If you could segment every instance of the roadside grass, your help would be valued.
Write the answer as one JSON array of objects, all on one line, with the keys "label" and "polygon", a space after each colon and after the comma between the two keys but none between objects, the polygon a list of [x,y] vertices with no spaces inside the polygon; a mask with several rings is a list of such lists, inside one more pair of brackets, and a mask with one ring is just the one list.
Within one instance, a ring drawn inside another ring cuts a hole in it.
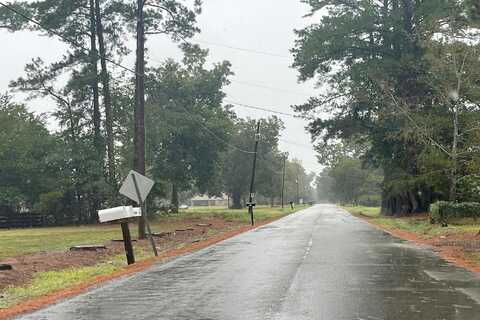
[{"label": "roadside grass", "polygon": [[1,292],[2,298],[0,301],[0,309],[6,308],[26,299],[38,297],[60,289],[79,284],[90,280],[97,276],[110,274],[120,269],[124,265],[120,263],[119,258],[117,263],[104,263],[93,266],[76,268],[71,268],[58,271],[54,271],[40,272],[36,274],[29,285],[22,287],[10,287]]},{"label": "roadside grass", "polygon": [[349,206],[340,207],[356,216],[365,216],[381,226],[403,230],[416,233],[425,238],[429,238],[437,236],[446,235],[472,233],[480,231],[480,223],[475,221],[472,219],[459,219],[450,221],[448,227],[442,227],[438,224],[431,224],[429,218],[426,214],[408,217],[387,217],[380,215],[380,207]]},{"label": "roadside grass", "polygon": [[[27,285],[18,287],[9,287],[0,292],[0,309],[12,306],[24,300],[39,297],[55,291],[80,284],[90,281],[99,276],[107,275],[120,270],[127,265],[125,261],[124,253],[110,257],[109,261],[90,266],[79,267],[43,272],[38,272]],[[137,248],[135,251],[137,262],[151,257],[151,253],[142,248]]]},{"label": "roadside grass", "polygon": [[380,216],[380,207],[376,207],[356,206],[341,206],[341,208],[349,212],[354,215],[358,216],[358,215],[362,216],[367,216],[372,218],[376,218]]},{"label": "roadside grass", "polygon": [[[121,239],[121,232],[118,225],[97,225],[95,226],[67,227],[37,228],[9,230],[0,230],[0,259],[31,253],[43,251],[59,251],[66,250],[72,246],[82,244],[101,244],[112,239]],[[70,268],[36,273],[33,278],[27,285],[19,287],[12,286],[0,291],[0,309],[7,308],[27,299],[39,297],[57,290],[83,283],[93,279],[98,276],[110,274],[126,266],[124,254],[111,256],[107,262],[102,262],[92,266]],[[157,218],[152,224],[153,232],[165,231],[177,221],[184,219],[203,218],[217,218],[245,223],[249,223],[250,219],[246,209],[235,210],[224,208],[206,207],[188,209],[179,213]],[[259,206],[254,209],[256,221],[263,221],[280,217],[306,208],[306,206],[296,206],[295,209],[276,207],[272,208]],[[141,261],[152,256],[149,249],[134,245],[136,260]],[[137,236],[136,225],[132,225],[131,230],[133,238]],[[209,230],[207,235],[214,235],[216,230]],[[178,244],[179,249],[185,244]]]},{"label": "roadside grass", "polygon": [[[184,210],[182,210],[177,217],[181,219],[182,217],[196,218],[208,217],[215,218],[221,218],[230,221],[234,221],[246,223],[250,223],[250,216],[248,213],[248,209],[231,209],[224,207],[197,207]],[[307,205],[298,205],[292,210],[288,204],[284,208],[278,207],[258,206],[254,208],[254,217],[256,221],[262,221],[279,218],[306,208],[309,206]]]}]

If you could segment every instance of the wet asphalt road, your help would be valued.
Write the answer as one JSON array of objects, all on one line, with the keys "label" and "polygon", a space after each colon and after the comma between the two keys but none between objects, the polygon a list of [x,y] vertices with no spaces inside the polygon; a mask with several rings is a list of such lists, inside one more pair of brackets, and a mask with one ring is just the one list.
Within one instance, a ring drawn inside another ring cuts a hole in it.
[{"label": "wet asphalt road", "polygon": [[99,319],[147,319],[218,320],[290,319],[294,320],[313,319],[335,320],[340,319],[373,319],[412,320],[447,319],[480,320],[480,278],[462,269],[451,266],[429,251],[394,238],[331,205],[316,206],[198,252],[182,257],[139,274],[104,286],[22,318],[27,319]]}]

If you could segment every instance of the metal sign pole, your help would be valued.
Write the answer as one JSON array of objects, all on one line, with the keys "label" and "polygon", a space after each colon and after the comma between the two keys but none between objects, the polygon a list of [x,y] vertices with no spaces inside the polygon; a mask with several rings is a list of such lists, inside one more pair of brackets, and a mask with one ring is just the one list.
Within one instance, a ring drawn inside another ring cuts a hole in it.
[{"label": "metal sign pole", "polygon": [[134,183],[135,189],[137,194],[138,202],[141,208],[141,213],[144,218],[146,229],[147,227],[148,237],[150,242],[155,256],[158,257],[158,254],[156,246],[154,241],[149,223],[147,217],[144,203],[143,203],[140,192],[135,175],[132,173],[131,175]]}]

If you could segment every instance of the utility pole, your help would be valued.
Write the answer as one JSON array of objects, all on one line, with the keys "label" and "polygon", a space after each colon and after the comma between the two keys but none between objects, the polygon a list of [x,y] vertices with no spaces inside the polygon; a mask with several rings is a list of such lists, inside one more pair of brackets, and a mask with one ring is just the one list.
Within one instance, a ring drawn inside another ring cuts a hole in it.
[{"label": "utility pole", "polygon": [[[143,6],[144,8],[144,0],[137,0],[137,9],[136,46],[136,66],[135,70],[136,74],[134,122],[134,170],[145,176],[145,112],[144,114],[145,98],[144,92],[145,90],[144,83],[145,61],[144,56],[145,52],[144,15]],[[139,220],[138,238],[145,239],[145,210],[142,210],[142,214]]]},{"label": "utility pole", "polygon": [[299,204],[299,168],[297,163],[297,170],[296,187],[296,203]]},{"label": "utility pole", "polygon": [[255,206],[254,199],[255,195],[254,194],[254,186],[255,174],[256,166],[257,154],[258,146],[260,135],[260,120],[257,121],[257,126],[256,130],[255,139],[254,154],[252,171],[251,180],[250,186],[249,201],[247,204],[251,220],[251,225],[253,226],[254,225],[254,221],[253,208]]},{"label": "utility pole", "polygon": [[286,161],[287,155],[288,154],[284,153],[283,162],[283,170],[282,183],[281,200],[281,204],[282,210],[284,207],[284,196],[285,184],[286,166]]}]

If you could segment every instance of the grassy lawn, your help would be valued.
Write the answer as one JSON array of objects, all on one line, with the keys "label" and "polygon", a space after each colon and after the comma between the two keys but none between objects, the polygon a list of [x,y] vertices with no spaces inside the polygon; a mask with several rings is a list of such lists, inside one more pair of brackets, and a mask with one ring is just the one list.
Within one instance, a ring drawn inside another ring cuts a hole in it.
[{"label": "grassy lawn", "polygon": [[457,234],[478,232],[480,229],[480,223],[472,221],[474,219],[461,219],[450,222],[448,227],[442,227],[438,224],[431,224],[428,217],[424,215],[416,217],[400,217],[396,218],[380,216],[380,207],[346,206],[341,207],[356,216],[364,216],[368,217],[378,224],[382,226],[404,230],[416,233],[426,238],[442,235]]}]

